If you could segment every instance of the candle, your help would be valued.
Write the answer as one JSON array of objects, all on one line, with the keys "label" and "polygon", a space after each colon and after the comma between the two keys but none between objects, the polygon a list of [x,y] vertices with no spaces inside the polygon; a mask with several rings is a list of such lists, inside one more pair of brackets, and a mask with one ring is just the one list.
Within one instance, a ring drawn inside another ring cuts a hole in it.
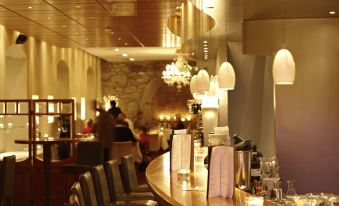
[{"label": "candle", "polygon": [[247,196],[246,199],[246,206],[263,206],[264,198],[259,196]]}]

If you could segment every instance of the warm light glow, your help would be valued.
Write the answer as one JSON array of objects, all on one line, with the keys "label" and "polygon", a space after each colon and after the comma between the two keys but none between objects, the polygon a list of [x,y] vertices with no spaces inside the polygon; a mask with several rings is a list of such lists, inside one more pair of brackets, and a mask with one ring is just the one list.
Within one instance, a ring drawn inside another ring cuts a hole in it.
[{"label": "warm light glow", "polygon": [[215,127],[219,126],[218,125],[218,109],[216,108],[202,108],[202,119],[204,136],[204,140],[203,142],[204,146],[207,146],[208,144],[209,136],[210,132],[213,132]]},{"label": "warm light glow", "polygon": [[187,120],[185,118],[181,118],[181,121],[184,122]]},{"label": "warm light glow", "polygon": [[218,98],[219,97],[213,96],[203,96],[202,99],[202,103],[201,108],[217,108],[219,107]]},{"label": "warm light glow", "polygon": [[169,115],[168,114],[166,118],[167,120],[168,121],[171,119]]},{"label": "warm light glow", "polygon": [[114,51],[117,52],[120,50],[117,48],[115,48]]},{"label": "warm light glow", "polygon": [[264,200],[265,199],[261,196],[247,196],[246,199],[246,206],[263,206]]},{"label": "warm light glow", "polygon": [[186,117],[187,121],[191,121],[191,116],[188,116]]},{"label": "warm light glow", "polygon": [[273,79],[275,84],[284,85],[291,85],[294,83],[295,75],[295,63],[292,55],[289,50],[285,49],[280,49],[276,54],[274,58],[273,65]]},{"label": "warm light glow", "polygon": [[[49,113],[53,113],[54,111],[54,104],[52,103],[48,103],[48,111]],[[49,115],[48,118],[48,123],[53,123],[54,121],[54,117]],[[47,99],[51,99],[50,100],[54,98],[52,95],[48,95],[47,98]]]},{"label": "warm light glow", "polygon": [[220,89],[229,90],[233,90],[235,86],[235,73],[232,65],[228,62],[223,62],[220,67],[218,73],[218,77],[219,87]]},{"label": "warm light glow", "polygon": [[337,13],[334,11],[329,11],[329,14],[333,15]]},{"label": "warm light glow", "polygon": [[[32,99],[35,100],[39,99],[39,96],[37,95],[32,95]],[[40,105],[36,104],[35,112],[38,113],[39,111],[39,106]],[[37,115],[35,119],[36,120],[36,124],[39,125],[39,118]]]},{"label": "warm light glow", "polygon": [[122,54],[123,57],[127,57],[128,55],[125,53]]},{"label": "warm light glow", "polygon": [[77,103],[76,98],[77,97],[72,97],[72,98],[74,101],[74,120],[77,120],[77,106],[76,101]]},{"label": "warm light glow", "polygon": [[163,121],[164,117],[165,116],[161,115],[159,117],[160,121]]},{"label": "warm light glow", "polygon": [[167,48],[180,47],[181,45],[181,38],[175,35],[168,29],[167,25],[164,25],[162,36],[162,47]]},{"label": "warm light glow", "polygon": [[85,97],[81,97],[81,112],[80,116],[81,120],[85,120],[86,118],[86,110],[85,101]]}]

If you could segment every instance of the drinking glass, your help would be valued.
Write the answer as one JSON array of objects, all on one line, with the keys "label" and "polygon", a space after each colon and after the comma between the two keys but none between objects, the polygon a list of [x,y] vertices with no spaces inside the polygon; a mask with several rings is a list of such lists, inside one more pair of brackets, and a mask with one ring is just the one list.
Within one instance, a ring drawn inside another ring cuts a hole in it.
[{"label": "drinking glass", "polygon": [[293,180],[287,180],[287,187],[286,196],[287,198],[291,198],[297,194],[296,192],[295,185],[295,181]]}]

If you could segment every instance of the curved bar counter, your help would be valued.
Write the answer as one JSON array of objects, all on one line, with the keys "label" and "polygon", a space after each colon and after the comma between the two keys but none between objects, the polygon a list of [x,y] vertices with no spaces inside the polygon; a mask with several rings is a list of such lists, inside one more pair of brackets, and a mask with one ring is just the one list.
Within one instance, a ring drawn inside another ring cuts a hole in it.
[{"label": "curved bar counter", "polygon": [[[222,206],[246,206],[245,199],[248,194],[236,188],[233,199],[226,199],[222,197],[217,197],[206,199],[207,185],[207,169],[202,165],[195,166],[194,170],[194,174],[190,174],[190,181],[178,181],[176,172],[170,172],[170,156],[168,152],[151,161],[146,170],[146,177],[149,185],[152,191],[161,205],[174,205],[197,206],[202,206],[207,205],[211,206],[215,205]],[[264,206],[274,206],[275,204],[265,201]]]}]

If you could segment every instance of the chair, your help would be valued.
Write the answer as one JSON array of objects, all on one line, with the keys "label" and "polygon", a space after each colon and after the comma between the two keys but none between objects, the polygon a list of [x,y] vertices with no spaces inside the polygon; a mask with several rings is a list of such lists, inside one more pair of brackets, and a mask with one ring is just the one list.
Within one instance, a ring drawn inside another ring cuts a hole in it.
[{"label": "chair", "polygon": [[71,193],[69,200],[69,206],[82,206],[79,201],[76,195],[72,194]]},{"label": "chair", "polygon": [[0,173],[0,195],[1,205],[5,204],[8,205],[13,205],[13,195],[14,189],[15,171],[15,167],[16,157],[17,156],[14,155],[10,156],[4,157],[2,163]]},{"label": "chair", "polygon": [[85,205],[84,198],[82,191],[82,189],[79,182],[76,182],[72,185],[71,190],[72,195],[75,195],[77,198],[78,203],[79,201],[79,206],[83,206]]},{"label": "chair", "polygon": [[87,171],[94,166],[99,164],[103,164],[104,160],[103,147],[102,143],[98,141],[82,141],[78,143],[76,155],[76,159],[75,164],[72,164],[66,165],[62,167],[62,172],[67,173],[74,173],[78,174],[83,173]]},{"label": "chair", "polygon": [[111,200],[107,183],[107,181],[103,165],[97,165],[91,172],[93,179],[94,186],[96,194],[98,206],[106,206],[110,204],[111,204]]},{"label": "chair", "polygon": [[129,155],[122,157],[122,170],[124,183],[125,187],[125,191],[128,193],[135,192],[151,192],[151,191],[147,184],[145,184],[139,185],[135,168],[135,164],[134,161],[133,156]]},{"label": "chair", "polygon": [[[118,164],[116,160],[111,160],[107,162],[106,161],[105,166],[108,186],[110,193],[110,195],[112,202],[119,201],[133,201],[132,203],[136,204],[136,203],[144,205],[147,201],[150,203],[157,205],[157,202],[149,200],[154,200],[154,197],[152,193],[134,193],[126,194],[124,190],[120,174],[120,172]],[[136,200],[145,200],[143,201],[134,201]]]},{"label": "chair", "polygon": [[123,156],[133,154],[133,150],[132,152],[133,147],[133,143],[130,141],[126,141],[128,142],[112,142],[111,144],[110,155],[110,159],[112,160],[114,159],[118,161],[118,164],[121,164],[121,159]]},{"label": "chair", "polygon": [[80,176],[79,179],[82,190],[83,193],[85,206],[96,206],[98,205],[97,202],[95,190],[92,178],[90,172],[86,172]]}]

